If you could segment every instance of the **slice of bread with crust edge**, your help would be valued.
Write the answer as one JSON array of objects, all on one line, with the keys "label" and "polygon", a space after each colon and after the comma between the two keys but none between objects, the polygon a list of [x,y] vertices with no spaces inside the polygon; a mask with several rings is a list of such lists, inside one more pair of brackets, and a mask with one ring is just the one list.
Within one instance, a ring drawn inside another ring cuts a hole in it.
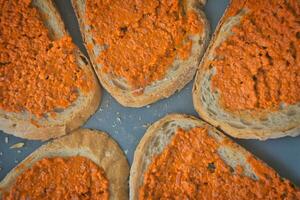
[{"label": "slice of bread with crust edge", "polygon": [[196,12],[203,23],[203,32],[201,36],[200,34],[191,36],[192,41],[193,41],[191,54],[188,59],[184,60],[176,59],[168,71],[164,79],[155,82],[145,88],[143,94],[139,95],[134,95],[133,92],[127,84],[119,78],[109,74],[104,73],[100,70],[102,65],[95,60],[100,55],[104,48],[94,43],[90,28],[85,19],[85,10],[86,0],[71,0],[72,4],[76,14],[85,46],[87,47],[87,44],[92,44],[93,48],[92,49],[86,48],[94,68],[102,85],[121,105],[128,107],[141,107],[155,102],[163,98],[167,98],[177,91],[181,90],[193,78],[202,56],[208,44],[210,31],[209,24],[203,11],[203,7],[206,1],[190,0],[187,1],[187,10],[192,10]]},{"label": "slice of bread with crust edge", "polygon": [[13,184],[16,178],[25,170],[41,159],[47,157],[66,157],[79,155],[90,159],[104,170],[109,183],[110,199],[113,200],[124,200],[128,199],[128,187],[129,165],[125,156],[124,153],[116,142],[107,134],[101,131],[86,129],[79,129],[69,134],[49,142],[39,148],[30,155],[16,167],[10,171],[4,179],[0,183],[0,200],[1,198],[1,193],[8,190]]},{"label": "slice of bread with crust edge", "polygon": [[[142,185],[144,180],[144,175],[154,156],[160,154],[169,143],[176,132],[178,128],[186,130],[196,127],[208,127],[208,135],[217,141],[220,145],[218,149],[218,153],[225,163],[234,169],[239,165],[243,168],[245,176],[248,176],[254,179],[258,179],[251,165],[246,161],[250,155],[256,159],[253,155],[237,144],[231,141],[231,139],[226,136],[214,127],[203,121],[192,116],[181,114],[171,114],[166,116],[154,123],[149,127],[135,150],[133,162],[130,172],[130,178],[129,182],[130,188],[130,200],[138,200],[139,189]],[[261,165],[267,165],[261,161],[260,161]]]},{"label": "slice of bread with crust edge", "polygon": [[[82,68],[87,76],[92,78],[92,86],[91,91],[86,94],[79,93],[77,100],[67,108],[59,112],[57,112],[55,117],[46,117],[38,118],[26,112],[19,113],[7,112],[0,109],[0,129],[7,133],[23,138],[37,140],[45,140],[61,136],[81,126],[97,109],[101,100],[101,89],[98,81],[92,67],[87,59],[80,51],[77,47],[75,54],[78,66]],[[68,34],[65,28],[62,20],[52,0],[32,0],[32,5],[38,9],[42,14],[45,26],[49,29],[50,36],[53,40],[61,38]],[[31,116],[33,119],[38,125],[33,124],[31,121]]]},{"label": "slice of bread with crust edge", "polygon": [[237,16],[227,17],[226,13],[229,9],[231,4],[229,4],[213,35],[210,43],[200,64],[195,80],[193,90],[193,100],[194,106],[200,117],[211,124],[222,129],[227,133],[234,137],[248,139],[257,139],[264,140],[272,138],[277,138],[287,136],[296,136],[300,134],[300,102],[294,105],[289,105],[281,108],[277,111],[273,112],[266,112],[264,111],[260,113],[256,112],[240,112],[237,114],[233,114],[223,109],[219,102],[218,92],[212,90],[211,83],[212,76],[216,73],[216,69],[211,65],[211,61],[214,59],[215,55],[214,51],[226,38],[232,34],[231,30],[233,26],[237,25],[240,21],[242,17],[247,12],[242,8]]}]

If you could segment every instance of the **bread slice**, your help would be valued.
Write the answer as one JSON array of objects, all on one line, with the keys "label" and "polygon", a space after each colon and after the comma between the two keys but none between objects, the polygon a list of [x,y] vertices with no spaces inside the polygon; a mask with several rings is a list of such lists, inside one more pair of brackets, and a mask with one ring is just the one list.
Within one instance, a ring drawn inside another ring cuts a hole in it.
[{"label": "bread slice", "polygon": [[[85,74],[89,77],[92,77],[92,85],[91,91],[85,94],[79,91],[79,95],[76,101],[66,109],[58,111],[55,117],[48,116],[46,117],[40,118],[33,116],[29,113],[25,112],[19,113],[7,112],[0,109],[0,129],[9,134],[28,139],[39,140],[45,140],[61,136],[81,126],[97,109],[99,105],[101,97],[101,89],[97,79],[89,62],[83,54],[82,54],[78,48],[75,56],[79,67],[83,69]],[[68,34],[58,12],[53,3],[52,0],[33,0],[32,5],[38,9],[42,14],[45,26],[49,29],[50,37],[54,40],[59,39]],[[35,122],[33,124],[31,120]]]},{"label": "bread slice", "polygon": [[109,182],[110,200],[128,199],[128,187],[129,165],[123,152],[115,141],[105,133],[100,131],[85,129],[78,129],[68,135],[49,142],[39,148],[30,155],[16,167],[10,171],[4,179],[0,183],[0,200],[1,198],[1,193],[8,190],[13,185],[16,178],[25,170],[41,159],[47,157],[66,157],[79,155],[88,158],[103,169]]},{"label": "bread slice", "polygon": [[140,95],[133,94],[135,91],[121,78],[101,72],[101,64],[96,61],[98,56],[100,55],[103,48],[94,42],[89,26],[86,21],[85,16],[85,10],[86,0],[72,0],[72,4],[79,22],[80,28],[85,46],[87,47],[87,44],[92,44],[93,49],[87,48],[90,59],[103,87],[122,105],[128,107],[141,107],[152,103],[160,99],[168,97],[177,91],[182,89],[189,81],[191,81],[196,71],[196,69],[205,50],[209,39],[209,25],[204,12],[203,11],[203,7],[206,1],[190,0],[187,1],[187,10],[193,10],[198,14],[198,18],[202,20],[204,26],[202,35],[198,34],[191,37],[193,42],[191,55],[185,60],[175,59],[168,71],[164,79],[155,82],[144,88],[144,92]]},{"label": "bread slice", "polygon": [[[241,166],[243,169],[243,174],[253,179],[259,179],[252,167],[254,167],[248,161],[249,158],[253,159],[258,162],[260,166],[265,167],[273,172],[275,171],[271,169],[264,163],[256,159],[253,155],[237,144],[232,141],[214,127],[194,117],[180,114],[171,114],[159,120],[149,127],[138,145],[134,154],[134,158],[130,173],[130,178],[129,182],[130,186],[130,199],[135,200],[139,198],[139,189],[143,184],[145,172],[155,156],[161,153],[170,142],[177,129],[180,128],[187,131],[192,128],[197,127],[206,127],[208,130],[209,137],[212,137],[219,145],[218,149],[204,149],[203,155],[205,155],[205,151],[214,152],[218,153],[221,159],[229,166],[235,171],[237,166]],[[200,155],[198,159],[202,159]],[[271,184],[273,180],[269,180]],[[207,172],[201,172],[205,174]]]},{"label": "bread slice", "polygon": [[287,136],[296,136],[300,134],[300,102],[294,105],[280,106],[279,111],[269,112],[251,112],[245,111],[234,114],[226,110],[220,105],[218,92],[212,89],[211,84],[212,77],[216,72],[216,68],[210,63],[217,56],[215,52],[216,48],[232,34],[231,30],[234,26],[238,25],[241,19],[247,12],[246,8],[241,9],[236,16],[230,16],[229,13],[233,1],[229,5],[218,25],[207,50],[200,64],[195,80],[193,90],[193,100],[194,106],[200,117],[214,126],[219,127],[227,133],[234,137],[248,139],[256,139],[265,140],[271,138],[277,138]]}]

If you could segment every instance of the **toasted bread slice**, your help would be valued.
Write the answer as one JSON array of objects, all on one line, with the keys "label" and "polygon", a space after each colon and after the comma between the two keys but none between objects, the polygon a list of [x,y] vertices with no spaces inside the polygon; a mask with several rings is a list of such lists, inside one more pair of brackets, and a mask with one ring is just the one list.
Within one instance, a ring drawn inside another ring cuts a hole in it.
[{"label": "toasted bread slice", "polygon": [[[235,113],[232,112],[225,108],[220,102],[220,95],[218,91],[212,87],[212,79],[215,74],[218,73],[212,62],[217,57],[216,50],[228,37],[232,35],[232,28],[236,27],[240,24],[241,20],[248,12],[247,8],[239,8],[237,15],[232,16],[233,10],[237,10],[235,5],[239,2],[245,3],[247,1],[240,1],[233,0],[229,5],[218,25],[207,50],[200,65],[195,79],[193,91],[193,100],[194,106],[200,117],[216,127],[219,127],[227,133],[234,137],[248,139],[256,139],[265,140],[271,138],[277,138],[287,136],[296,136],[300,134],[300,103],[284,105],[283,102],[276,111],[267,109],[263,110],[241,110]],[[226,81],[233,81],[231,80],[223,80]]]},{"label": "toasted bread slice", "polygon": [[[188,59],[184,60],[179,59],[176,58],[163,79],[155,82],[143,88],[143,93],[138,95],[135,93],[139,93],[140,89],[133,89],[128,85],[124,79],[104,72],[100,70],[102,66],[97,60],[97,58],[103,50],[103,46],[99,46],[94,40],[91,32],[91,28],[88,24],[85,18],[86,4],[86,0],[72,0],[72,4],[78,19],[80,28],[85,46],[86,46],[91,61],[100,81],[105,89],[122,105],[128,107],[141,107],[157,101],[163,98],[167,98],[175,92],[182,89],[189,81],[191,81],[196,71],[196,69],[205,50],[209,39],[209,25],[204,12],[203,11],[203,7],[206,1],[188,0],[187,3],[186,11],[194,10],[203,24],[203,30],[202,35],[198,34],[191,36],[192,42],[192,51]],[[88,48],[86,44],[92,44],[92,48]]]},{"label": "toasted bread slice", "polygon": [[[13,112],[7,112],[0,109],[0,129],[9,134],[28,139],[39,140],[45,140],[61,136],[79,127],[95,112],[99,105],[101,98],[101,89],[93,70],[89,62],[83,54],[82,54],[78,48],[75,53],[75,57],[78,65],[84,72],[87,76],[92,78],[92,88],[88,93],[84,94],[79,90],[79,95],[72,105],[63,110],[57,111],[55,117],[48,116],[46,117],[37,117],[27,112],[21,112],[17,113]],[[48,28],[51,39],[56,40],[68,35],[61,18],[52,1],[53,0],[48,0],[44,1],[40,0],[34,0],[30,3],[42,14],[45,26]]]},{"label": "toasted bread slice", "polygon": [[30,155],[16,167],[10,171],[4,179],[0,183],[0,200],[2,191],[8,191],[18,176],[28,168],[30,168],[34,163],[43,158],[56,157],[82,156],[91,160],[104,170],[106,177],[109,182],[110,199],[128,199],[128,187],[129,165],[123,152],[115,141],[105,133],[100,131],[85,129],[78,129],[68,135],[49,142],[39,148]]},{"label": "toasted bread slice", "polygon": [[[267,177],[276,172],[261,161],[256,158],[250,153],[227,137],[214,127],[194,117],[180,114],[170,114],[151,125],[148,129],[138,145],[134,154],[134,158],[130,173],[130,199],[134,200],[139,199],[139,191],[144,183],[144,176],[153,160],[155,158],[162,153],[172,140],[174,135],[178,129],[182,129],[186,131],[196,127],[206,127],[208,137],[212,139],[218,144],[216,149],[206,148],[208,149],[196,149],[199,154],[194,155],[193,159],[197,158],[198,160],[209,159],[204,156],[210,155],[211,152],[222,160],[231,170],[232,176],[237,173],[238,175],[238,168],[242,168],[242,176],[248,177],[254,180],[259,180],[259,177]],[[268,174],[261,176],[262,172],[257,172],[253,169],[264,169],[263,171]],[[213,191],[210,192],[217,194],[218,187],[210,186]],[[210,173],[208,166],[204,171],[197,172],[202,174]],[[149,179],[153,185],[157,175]],[[283,181],[276,175],[277,183],[283,183]],[[296,198],[300,196],[300,190],[297,190]],[[235,199],[244,199],[237,196],[240,194],[235,194]],[[208,198],[209,194],[203,194],[203,197]],[[184,186],[183,184],[177,186],[180,188]],[[201,185],[197,192],[201,192]],[[183,156],[178,154],[174,157],[178,157]],[[222,167],[214,165],[215,168]],[[272,180],[270,177],[270,184],[272,184]],[[214,160],[216,156],[213,156],[212,160]],[[202,144],[206,144],[205,140]],[[188,148],[184,150],[188,152]],[[173,180],[170,176],[169,180]],[[221,185],[227,181],[223,181]],[[189,183],[184,184],[189,186]],[[167,174],[169,172],[162,172]],[[153,170],[151,173],[155,173]],[[163,186],[166,183],[162,183]],[[175,154],[176,152],[171,151]],[[202,137],[200,136],[200,141]],[[157,170],[162,170],[158,168]],[[155,184],[160,184],[156,182]]]}]

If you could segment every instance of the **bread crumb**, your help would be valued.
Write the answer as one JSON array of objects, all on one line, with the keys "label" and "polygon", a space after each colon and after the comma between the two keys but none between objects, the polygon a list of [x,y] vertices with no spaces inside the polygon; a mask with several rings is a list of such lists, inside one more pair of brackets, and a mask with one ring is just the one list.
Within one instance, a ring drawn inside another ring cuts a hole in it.
[{"label": "bread crumb", "polygon": [[5,137],[5,143],[7,144],[9,142],[9,138],[7,137]]},{"label": "bread crumb", "polygon": [[20,162],[18,160],[14,160],[14,163],[18,164],[16,163]]},{"label": "bread crumb", "polygon": [[147,124],[143,124],[142,127],[145,128],[149,127],[150,125],[150,123],[145,123]]},{"label": "bread crumb", "polygon": [[115,119],[119,122],[121,122],[121,118],[119,117],[118,117]]},{"label": "bread crumb", "polygon": [[22,148],[25,144],[22,142],[18,143],[17,143],[9,147],[11,148],[9,149],[13,149]]},{"label": "bread crumb", "polygon": [[123,152],[127,155],[128,154],[128,150],[127,149]]},{"label": "bread crumb", "polygon": [[19,155],[22,151],[21,150],[17,150],[17,152]]},{"label": "bread crumb", "polygon": [[148,105],[147,104],[146,108],[150,108],[152,106]]}]

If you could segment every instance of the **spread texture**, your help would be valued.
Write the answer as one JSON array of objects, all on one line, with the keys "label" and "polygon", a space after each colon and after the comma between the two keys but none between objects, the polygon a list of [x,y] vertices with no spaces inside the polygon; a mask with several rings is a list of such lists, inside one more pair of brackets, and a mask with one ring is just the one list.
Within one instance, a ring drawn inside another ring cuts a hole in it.
[{"label": "spread texture", "polygon": [[[238,165],[234,169],[227,165],[218,153],[219,144],[213,137],[209,136],[207,128],[203,127],[197,127],[186,131],[179,129],[175,134],[168,145],[164,149],[162,153],[154,157],[145,172],[143,184],[140,188],[139,193],[139,199],[184,199],[197,200],[202,199],[211,200],[216,199],[221,200],[262,199],[266,200],[283,199],[300,199],[300,191],[295,189],[287,180],[282,180],[276,172],[267,167],[250,155],[247,159],[258,180],[251,178],[243,174],[243,168]],[[225,141],[223,145],[228,145],[229,148],[234,145],[232,141]]]},{"label": "spread texture", "polygon": [[[190,35],[202,33],[203,25],[195,11],[190,10],[186,11],[186,2],[177,0],[130,0],[126,1],[118,0],[111,1],[91,0],[87,0],[86,5],[86,17],[87,21],[90,26],[93,37],[98,45],[104,46],[104,49],[97,58],[97,62],[101,64],[103,72],[111,74],[123,80],[134,89],[142,89],[154,82],[163,79],[168,70],[176,58],[182,59],[186,59],[190,56],[192,48],[192,43]],[[87,44],[88,48],[92,48],[92,44]]]},{"label": "spread texture", "polygon": [[31,1],[19,0],[0,0],[0,85],[1,89],[0,96],[0,109],[9,112],[21,112],[26,111],[39,117],[49,113],[54,114],[57,109],[64,109],[71,105],[79,96],[79,92],[88,92],[92,84],[87,75],[77,64],[75,56],[75,46],[72,42],[70,37],[66,36],[55,41],[51,40],[48,29],[44,26],[41,15],[38,10],[30,5]]},{"label": "spread texture", "polygon": [[90,160],[84,157],[78,156],[65,158],[58,157],[50,158],[44,158],[36,163],[29,169],[28,169],[18,176],[13,186],[11,187],[9,192],[4,193],[3,200],[28,199],[34,200],[45,199],[90,199],[109,200],[109,184],[107,179],[103,170]]},{"label": "spread texture", "polygon": [[231,111],[260,110],[277,111],[282,104],[288,105],[300,102],[300,4],[299,0],[276,0],[272,1],[258,0],[233,0],[228,13],[226,20],[230,20],[229,17],[239,15],[244,12],[241,21],[231,29],[232,33],[215,51],[216,59],[211,63],[216,69],[216,73],[212,79],[212,83],[213,89],[218,90],[220,95],[220,102],[223,107]]}]

